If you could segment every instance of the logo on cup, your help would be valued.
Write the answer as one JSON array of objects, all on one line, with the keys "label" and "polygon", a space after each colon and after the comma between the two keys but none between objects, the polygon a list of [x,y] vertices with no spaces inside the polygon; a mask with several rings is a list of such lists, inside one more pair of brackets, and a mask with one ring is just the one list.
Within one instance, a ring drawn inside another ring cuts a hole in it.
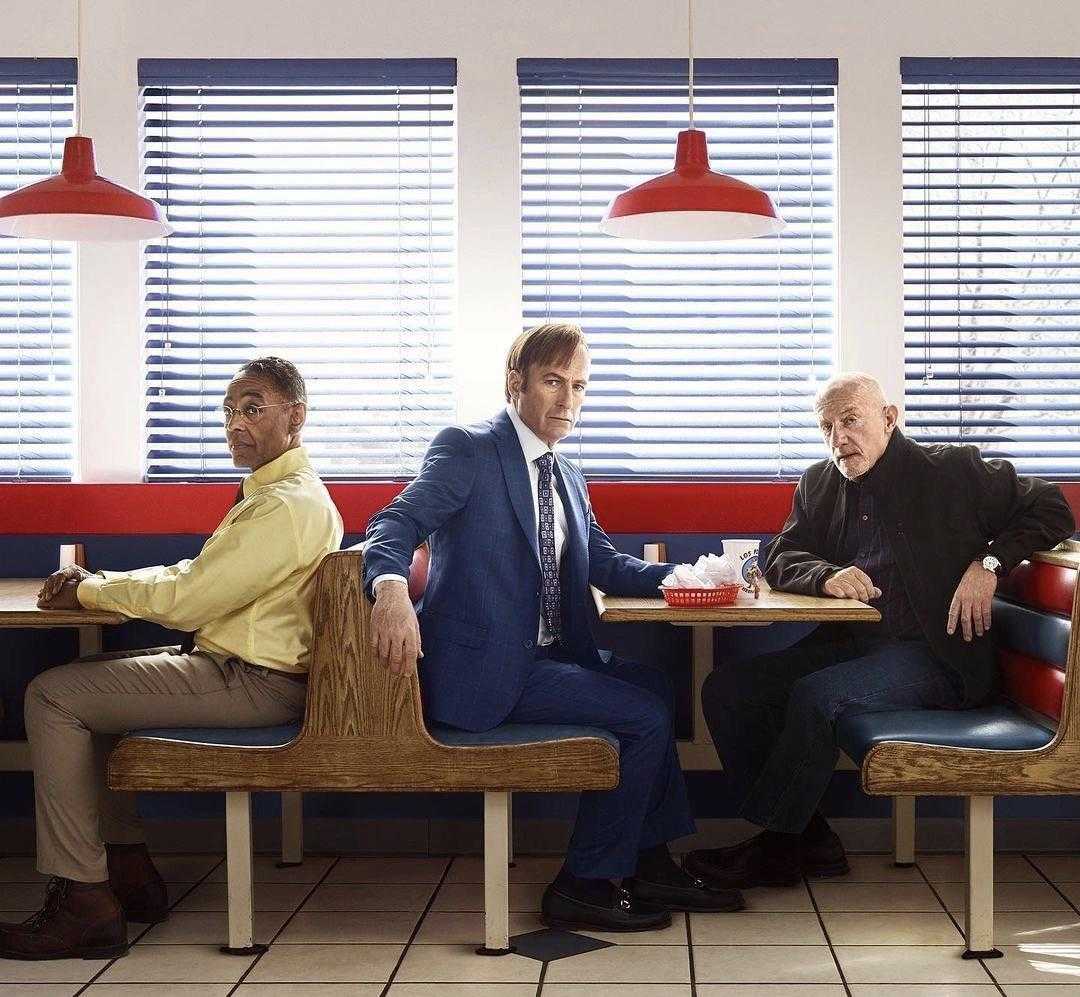
[{"label": "logo on cup", "polygon": [[724,539],[722,543],[724,555],[735,559],[738,564],[743,583],[744,591],[753,592],[752,578],[753,573],[757,571],[760,541],[743,539]]}]

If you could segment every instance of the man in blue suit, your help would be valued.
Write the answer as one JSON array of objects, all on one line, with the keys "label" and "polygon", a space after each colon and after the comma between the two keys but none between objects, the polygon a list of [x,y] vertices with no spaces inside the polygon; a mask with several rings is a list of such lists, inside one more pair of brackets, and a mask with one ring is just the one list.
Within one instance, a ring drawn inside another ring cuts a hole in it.
[{"label": "man in blue suit", "polygon": [[[426,713],[432,721],[477,732],[505,723],[591,725],[610,730],[620,741],[620,784],[611,791],[584,793],[564,866],[544,895],[541,911],[549,925],[630,931],[669,925],[671,911],[739,910],[743,901],[736,890],[715,890],[688,876],[672,859],[666,842],[694,831],[673,737],[670,684],[662,672],[597,650],[587,617],[590,583],[611,594],[652,596],[671,565],[649,563],[616,551],[592,514],[584,477],[572,463],[555,455],[554,448],[576,426],[588,382],[589,356],[581,328],[571,324],[548,324],[521,335],[511,348],[506,367],[507,408],[482,425],[446,428],[433,440],[417,479],[369,523],[365,553],[365,586],[374,593],[373,638],[379,659],[395,674],[419,669]],[[431,547],[430,573],[419,620],[410,602],[405,581],[413,550],[427,539]]]}]

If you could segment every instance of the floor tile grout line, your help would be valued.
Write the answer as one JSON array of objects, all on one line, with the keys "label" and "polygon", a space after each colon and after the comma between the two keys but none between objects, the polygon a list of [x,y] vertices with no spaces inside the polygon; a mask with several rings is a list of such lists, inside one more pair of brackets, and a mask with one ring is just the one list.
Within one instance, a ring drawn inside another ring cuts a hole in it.
[{"label": "floor tile grout line", "polygon": [[694,953],[690,913],[686,912],[684,916],[685,920],[689,966],[690,984],[690,991],[691,997],[697,997],[697,989],[695,967]]},{"label": "floor tile grout line", "polygon": [[802,881],[810,900],[832,957],[843,987],[846,997],[851,997],[851,989],[823,918],[816,898],[808,878],[804,875]]},{"label": "floor tile grout line", "polygon": [[[156,925],[148,924],[129,944],[123,955],[112,959],[96,974],[74,993],[73,997],[79,997],[121,958],[125,957],[130,954],[135,945]],[[176,905],[207,880],[225,859],[218,859],[198,881],[189,885],[187,890],[180,894],[174,902],[169,905],[170,916]]]},{"label": "floor tile grout line", "polygon": [[[270,949],[273,944],[313,894],[322,884],[341,860],[341,856],[335,856],[322,875],[311,887],[292,912],[280,926],[268,943],[265,951],[257,954],[255,958],[243,972],[226,996],[232,997],[262,958]],[[254,894],[258,884],[252,881],[252,901],[253,909],[252,913],[254,922]],[[317,856],[307,856],[307,858],[314,858]]]},{"label": "floor tile grout line", "polygon": [[407,955],[410,948],[420,931],[426,917],[430,911],[458,856],[450,855],[440,878],[434,887],[426,905],[422,911],[393,968],[379,996],[386,997]]},{"label": "floor tile grout line", "polygon": [[[916,860],[916,868],[931,891],[941,904],[946,914],[950,918],[961,935],[965,951],[967,948],[967,936],[954,915],[948,908],[935,885],[931,881],[919,862]],[[988,966],[986,960],[980,959],[978,961],[1000,994],[1005,995],[1005,991]]]},{"label": "floor tile grout line", "polygon": [[1080,907],[1073,903],[1070,899],[1048,875],[1042,871],[1040,867],[1031,859],[1027,853],[1023,853],[1024,860],[1030,865],[1046,884],[1050,886],[1075,913],[1080,914]]}]

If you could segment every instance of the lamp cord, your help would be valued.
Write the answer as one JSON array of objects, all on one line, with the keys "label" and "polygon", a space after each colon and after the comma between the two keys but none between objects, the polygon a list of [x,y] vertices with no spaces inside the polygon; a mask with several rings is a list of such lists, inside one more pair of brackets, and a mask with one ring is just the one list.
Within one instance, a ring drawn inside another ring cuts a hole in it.
[{"label": "lamp cord", "polygon": [[[75,0],[74,11],[74,35],[76,66],[76,74],[81,73],[81,30],[82,26],[81,9],[81,0]],[[77,77],[75,88],[75,134],[80,134],[83,126],[81,114],[81,82]]]},{"label": "lamp cord", "polygon": [[687,0],[688,12],[688,57],[689,79],[688,99],[689,119],[689,129],[694,131],[694,56],[693,33],[693,0]]}]

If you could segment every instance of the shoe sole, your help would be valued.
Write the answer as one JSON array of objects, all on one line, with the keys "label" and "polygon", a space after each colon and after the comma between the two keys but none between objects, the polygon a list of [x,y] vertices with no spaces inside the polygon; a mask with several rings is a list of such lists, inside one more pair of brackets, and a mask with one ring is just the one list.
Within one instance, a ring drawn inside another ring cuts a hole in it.
[{"label": "shoe sole", "polygon": [[673,913],[703,913],[736,912],[746,908],[745,900],[741,898],[735,902],[722,903],[718,901],[713,903],[699,906],[683,905],[666,902],[660,898],[634,893],[635,898],[643,902],[664,908]]},{"label": "shoe sole", "polygon": [[37,954],[33,953],[22,953],[0,950],[0,958],[22,961],[45,961],[67,959],[97,960],[118,958],[128,954],[130,944],[126,943],[108,946],[70,949],[60,953]]},{"label": "shoe sole", "polygon": [[670,926],[672,921],[669,913],[666,919],[653,924],[640,926],[624,926],[604,925],[583,921],[549,917],[545,915],[540,916],[541,923],[550,928],[566,930],[582,930],[598,932],[628,933],[663,929]]}]

